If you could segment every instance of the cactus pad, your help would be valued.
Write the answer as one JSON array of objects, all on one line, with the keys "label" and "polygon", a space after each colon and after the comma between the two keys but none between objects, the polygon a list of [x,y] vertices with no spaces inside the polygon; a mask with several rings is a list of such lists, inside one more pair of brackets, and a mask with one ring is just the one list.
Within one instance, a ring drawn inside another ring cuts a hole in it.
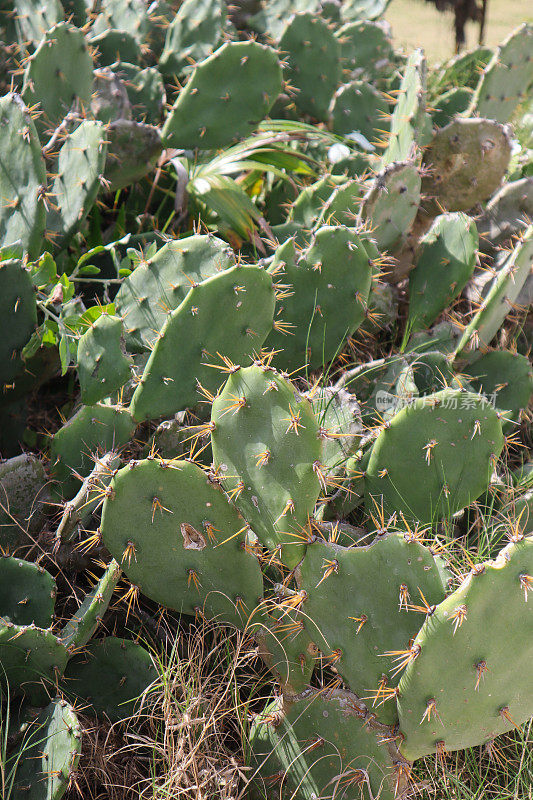
[{"label": "cactus pad", "polygon": [[0,99],[0,125],[2,132],[0,140],[0,158],[3,166],[0,172],[0,241],[4,246],[20,240],[31,259],[37,257],[45,227],[45,207],[42,194],[45,188],[46,178],[45,166],[41,151],[41,147],[34,123],[19,95],[11,92]]},{"label": "cactus pad", "polygon": [[419,631],[423,618],[412,606],[417,604],[423,607],[422,598],[431,606],[444,600],[444,588],[440,571],[430,550],[406,535],[391,534],[378,538],[369,546],[350,548],[318,542],[308,546],[305,557],[297,572],[298,586],[307,593],[301,609],[310,636],[323,654],[326,663],[332,663],[352,690],[361,697],[368,697],[368,705],[381,721],[392,725],[397,720],[393,689],[400,679],[394,675],[393,657],[385,654],[409,648],[409,642]]},{"label": "cactus pad", "polygon": [[30,59],[26,71],[24,81],[23,98],[27,105],[32,106],[39,104],[43,114],[38,123],[39,130],[51,132],[76,104],[80,113],[89,109],[93,84],[93,64],[83,32],[69,23],[61,22],[48,31]]},{"label": "cactus pad", "polygon": [[133,273],[123,282],[115,299],[117,309],[124,320],[128,347],[138,351],[153,345],[170,312],[179,306],[192,286],[219,272],[234,266],[235,260],[227,243],[213,236],[196,235],[187,238],[171,241],[159,250],[152,258],[136,267]]},{"label": "cactus pad", "polygon": [[292,385],[273,370],[257,366],[236,370],[228,379],[223,390],[213,402],[211,421],[211,434],[214,464],[225,486],[261,543],[273,551],[283,545],[283,560],[292,567],[301,559],[308,534],[308,517],[312,514],[320,489],[319,474],[322,451],[317,422],[308,402],[298,394]]},{"label": "cactus pad", "polygon": [[52,624],[56,591],[55,581],[49,573],[37,564],[12,557],[1,557],[0,562],[0,616],[1,624],[8,622],[23,626],[32,624],[42,628],[47,628]]},{"label": "cactus pad", "polygon": [[[413,645],[420,652],[407,667],[399,685],[400,695],[398,702],[401,731],[404,737],[401,749],[407,758],[417,758],[433,752],[440,747],[445,752],[485,743],[495,736],[523,723],[533,714],[533,675],[531,668],[533,633],[533,606],[528,595],[533,585],[533,537],[509,544],[494,561],[476,566],[458,589],[441,603],[423,625]],[[486,635],[488,625],[492,635]]]},{"label": "cactus pad", "polygon": [[157,672],[147,651],[141,646],[131,641],[110,636],[105,638],[91,641],[83,651],[70,660],[65,675],[68,691],[78,698],[83,699],[87,705],[89,711],[114,722],[129,718],[134,712],[138,702],[146,690],[157,678]]},{"label": "cactus pad", "polygon": [[289,240],[277,250],[269,272],[280,277],[280,282],[290,287],[286,294],[278,303],[277,313],[286,327],[274,325],[274,330],[267,340],[266,347],[282,351],[276,358],[276,364],[286,369],[300,368],[306,361],[311,369],[321,367],[337,355],[345,339],[353,333],[363,321],[370,289],[372,269],[364,246],[354,229],[339,226],[335,227],[323,226],[317,230],[307,250],[298,252],[293,240]]},{"label": "cactus pad", "polygon": [[249,134],[267,114],[282,89],[281,69],[276,52],[271,48],[250,41],[225,44],[196,67],[169,114],[163,128],[163,137],[167,147],[190,149],[209,149],[225,146],[234,139]]},{"label": "cactus pad", "polygon": [[12,259],[0,262],[0,316],[9,323],[2,326],[2,334],[0,346],[0,386],[5,393],[5,385],[12,384],[23,368],[21,357],[22,348],[29,340],[36,326],[37,318],[36,298],[33,284],[29,273],[22,265],[20,261]]},{"label": "cactus pad", "polygon": [[[235,363],[250,359],[254,351],[259,351],[272,325],[274,305],[274,293],[270,276],[259,267],[236,266],[194,285],[181,304],[169,315],[145,368],[143,375],[131,401],[131,412],[137,421],[173,414],[199,401],[198,383],[211,392],[215,393],[223,381],[223,373],[211,365],[218,363],[224,368],[221,358],[217,358],[217,353]],[[222,306],[225,314],[219,313]]]},{"label": "cactus pad", "polygon": [[461,212],[437,216],[427,233],[421,239],[414,270],[409,274],[409,294],[410,298],[408,323],[413,331],[428,328],[435,321],[439,314],[451,305],[452,301],[460,295],[473,273],[476,263],[479,239],[475,221]]},{"label": "cactus pad", "polygon": [[424,163],[428,170],[428,174],[422,182],[422,192],[435,199],[439,205],[451,211],[467,210],[477,203],[487,199],[499,186],[508,167],[511,155],[511,146],[508,129],[493,120],[457,118],[445,127],[436,131],[424,155]]},{"label": "cactus pad", "polygon": [[129,440],[135,428],[135,423],[126,409],[115,406],[99,404],[91,407],[84,406],[59,429],[52,439],[51,448],[51,470],[53,478],[60,482],[60,490],[66,498],[76,493],[81,479],[90,473],[93,466],[92,454],[102,455],[112,449],[118,449]]},{"label": "cactus pad", "polygon": [[364,199],[361,211],[362,219],[367,221],[372,227],[372,231],[380,250],[390,250],[408,233],[415,219],[420,202],[421,179],[419,171],[414,164],[397,162],[387,167],[377,175]]},{"label": "cactus pad", "polygon": [[200,614],[243,627],[261,599],[263,590],[261,573],[255,555],[245,550],[245,523],[219,487],[197,466],[191,462],[146,460],[131,463],[116,473],[103,506],[101,527],[104,543],[120,564],[128,578],[143,594],[164,605],[187,614]]},{"label": "cactus pad", "polygon": [[295,14],[288,24],[279,42],[279,47],[285,62],[284,78],[297,90],[294,99],[296,106],[305,114],[319,120],[327,120],[329,104],[340,79],[340,48],[337,40],[327,24],[321,17],[311,13]]},{"label": "cactus pad", "polygon": [[325,694],[312,690],[284,713],[280,700],[274,701],[254,722],[250,735],[252,754],[252,766],[257,769],[253,798],[296,796],[302,800],[313,800],[320,797],[359,797],[365,800],[392,800],[397,796],[395,786],[400,792],[405,789],[404,780],[395,774],[395,766],[405,763],[394,744],[378,743],[378,733],[384,740],[391,731],[382,725],[377,732],[364,723],[369,714],[364,705],[348,692],[336,691]]},{"label": "cactus pad", "polygon": [[132,372],[132,359],[125,354],[125,347],[123,335],[123,322],[119,317],[106,314],[102,314],[81,337],[78,343],[77,360],[82,402],[88,405],[92,405],[102,399],[111,395],[128,381]]},{"label": "cactus pad", "polygon": [[73,708],[62,699],[55,699],[34,719],[28,714],[25,723],[29,723],[24,738],[14,782],[14,799],[24,798],[28,800],[59,800],[67,790],[80,758],[82,733],[76,714]]},{"label": "cactus pad", "polygon": [[485,399],[471,393],[447,388],[441,392],[418,399],[398,412],[380,433],[373,447],[365,477],[367,511],[374,514],[382,505],[386,514],[401,513],[408,519],[416,519],[423,523],[430,523],[451,515],[470,504],[486,490],[496,461],[503,447],[502,427],[495,410]]}]

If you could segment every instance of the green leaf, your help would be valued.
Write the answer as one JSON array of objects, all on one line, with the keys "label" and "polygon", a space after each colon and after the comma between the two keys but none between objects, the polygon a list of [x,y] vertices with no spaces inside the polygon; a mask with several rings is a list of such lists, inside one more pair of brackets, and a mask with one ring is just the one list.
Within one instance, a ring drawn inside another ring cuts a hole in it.
[{"label": "green leaf", "polygon": [[71,356],[68,338],[66,335],[63,335],[60,340],[59,347],[59,353],[61,364],[62,371],[61,375],[65,375],[71,362]]},{"label": "green leaf", "polygon": [[57,270],[55,262],[50,253],[46,252],[35,262],[30,265],[30,275],[34,285],[42,289],[57,282]]},{"label": "green leaf", "polygon": [[98,267],[92,265],[89,265],[81,267],[78,273],[80,275],[99,275],[101,271]]},{"label": "green leaf", "polygon": [[74,296],[75,290],[74,284],[70,281],[68,276],[64,273],[60,276],[59,281],[63,288],[63,304],[67,303]]}]

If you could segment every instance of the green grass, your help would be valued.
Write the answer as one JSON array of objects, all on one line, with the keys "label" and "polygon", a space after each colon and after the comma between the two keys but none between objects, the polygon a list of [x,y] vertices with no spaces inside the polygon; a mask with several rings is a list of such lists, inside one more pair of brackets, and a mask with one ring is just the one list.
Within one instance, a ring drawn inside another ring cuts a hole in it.
[{"label": "green grass", "polygon": [[[453,14],[451,12],[441,13],[437,11],[434,5],[418,0],[392,0],[386,14],[387,21],[391,24],[395,43],[410,49],[417,47],[423,47],[430,61],[435,62],[451,57],[454,52]],[[512,30],[525,21],[533,21],[533,3],[529,0],[488,0],[488,7],[486,29],[486,44],[494,46],[504,39]],[[467,45],[470,49],[477,45],[479,26],[470,22],[467,27]]]}]

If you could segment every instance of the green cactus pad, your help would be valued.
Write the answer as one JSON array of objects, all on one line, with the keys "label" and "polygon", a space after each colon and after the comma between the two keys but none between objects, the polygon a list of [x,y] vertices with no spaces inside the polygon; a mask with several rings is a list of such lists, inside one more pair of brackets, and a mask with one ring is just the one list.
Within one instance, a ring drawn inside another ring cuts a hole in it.
[{"label": "green cactus pad", "polygon": [[106,160],[106,133],[104,125],[100,122],[83,121],[76,130],[67,137],[59,153],[58,163],[55,168],[56,176],[50,190],[53,198],[47,218],[47,229],[52,237],[65,237],[72,233],[85,218],[93,206],[100,188]]},{"label": "green cactus pad", "polygon": [[[14,0],[13,4],[16,15],[15,19],[15,23],[21,41],[38,45],[43,37],[43,33],[51,28],[58,23],[62,22],[64,18],[64,12],[62,4],[57,0],[47,0],[47,2],[42,4],[33,0]],[[3,10],[8,8],[6,5],[2,10]]]},{"label": "green cactus pad", "polygon": [[167,29],[164,49],[159,60],[159,69],[164,76],[172,77],[182,75],[192,69],[197,62],[201,61],[211,55],[220,42],[222,30],[226,20],[226,3],[220,0],[185,0]]},{"label": "green cactus pad", "polygon": [[474,220],[463,213],[452,213],[438,216],[427,233],[422,237],[416,258],[415,268],[409,273],[409,310],[408,323],[413,331],[428,328],[437,318],[461,293],[472,275],[476,265],[479,237]]},{"label": "green cactus pad", "polygon": [[115,299],[116,308],[124,320],[128,348],[138,351],[153,345],[170,312],[177,308],[184,299],[192,286],[235,265],[235,260],[231,248],[222,240],[210,235],[197,235],[172,241],[163,247],[148,261],[140,263],[131,275],[123,282]]},{"label": "green cactus pad", "polygon": [[342,3],[341,12],[341,18],[346,22],[362,20],[375,20],[381,18],[391,0],[346,0]]},{"label": "green cactus pad", "polygon": [[146,460],[131,463],[116,474],[111,485],[111,492],[104,502],[101,529],[105,545],[115,557],[130,580],[141,592],[157,602],[186,614],[200,614],[243,627],[261,600],[263,590],[261,573],[255,556],[244,549],[246,524],[219,487],[197,466],[191,462]]},{"label": "green cactus pad", "polygon": [[372,233],[380,250],[389,250],[407,234],[415,220],[420,202],[421,179],[419,171],[414,164],[398,162],[390,165],[377,175],[367,194],[364,199],[361,214],[362,219],[367,221],[372,227]]},{"label": "green cactus pad", "polygon": [[455,87],[440,95],[435,102],[431,110],[431,114],[433,125],[440,128],[444,127],[452,121],[456,116],[465,112],[469,106],[473,95],[473,91],[467,87]]},{"label": "green cactus pad", "polygon": [[89,38],[90,45],[95,48],[95,57],[100,67],[109,67],[117,61],[137,64],[142,60],[141,47],[138,40],[132,34],[127,31],[118,31],[112,28]]},{"label": "green cactus pad", "polygon": [[436,131],[431,142],[424,153],[423,161],[428,173],[422,182],[422,192],[434,200],[442,207],[450,211],[468,210],[477,203],[487,199],[499,186],[508,167],[511,155],[511,145],[508,129],[493,120],[457,118],[445,127]]},{"label": "green cactus pad", "polygon": [[13,792],[10,796],[15,800],[59,800],[65,794],[76,769],[81,753],[82,732],[74,709],[62,699],[54,699],[36,718],[28,713],[24,722],[25,732],[14,781]]},{"label": "green cactus pad", "polygon": [[396,162],[405,161],[413,157],[417,146],[426,145],[431,136],[431,119],[426,111],[426,61],[422,50],[415,50],[409,57],[399,89],[390,125],[390,134],[387,146],[381,160],[381,167],[384,168]]},{"label": "green cactus pad", "polygon": [[299,369],[306,362],[311,369],[321,367],[337,355],[345,339],[354,333],[364,319],[367,299],[370,291],[372,269],[365,249],[354,228],[323,226],[317,230],[310,245],[303,251],[298,251],[292,238],[278,248],[269,272],[280,277],[280,284],[289,284],[288,296],[278,300],[277,315],[287,327],[275,328],[266,341],[266,347],[282,351],[276,357],[275,363],[286,370]]},{"label": "green cactus pad", "polygon": [[359,406],[354,396],[344,390],[331,387],[323,387],[307,395],[311,401],[313,410],[320,427],[319,433],[323,443],[322,461],[330,475],[335,475],[340,473],[347,459],[358,450],[363,430]]},{"label": "green cactus pad", "polygon": [[491,252],[493,248],[501,244],[516,234],[527,228],[528,221],[533,218],[533,176],[507,183],[490,199],[481,218],[477,223],[482,238],[481,243],[482,248]]},{"label": "green cactus pad", "polygon": [[[21,544],[29,544],[30,540],[26,534],[27,531],[31,535],[40,532],[44,519],[44,508],[49,499],[48,478],[43,463],[33,454],[25,453],[0,462],[0,546],[4,552],[11,552]],[[4,418],[6,424],[13,425],[7,414]]]},{"label": "green cactus pad", "polygon": [[482,744],[524,722],[533,714],[533,674],[531,669],[533,634],[533,605],[526,599],[532,588],[533,562],[533,537],[507,545],[495,561],[476,566],[459,588],[441,603],[423,625],[412,647],[420,651],[406,668],[399,685],[398,705],[401,731],[404,737],[401,749],[406,758],[416,758],[435,752],[440,741],[446,752]]},{"label": "green cactus pad", "polygon": [[78,341],[77,364],[81,393],[81,399],[84,404],[91,405],[106,397],[110,396],[128,381],[132,377],[132,358],[126,355],[123,333],[123,322],[120,317],[102,314]]},{"label": "green cactus pad", "polygon": [[118,449],[129,440],[135,428],[135,423],[127,409],[116,406],[99,404],[92,406],[84,406],[65,423],[54,436],[51,443],[51,477],[61,483],[57,490],[66,497],[73,496],[79,487],[81,479],[90,473],[94,464],[91,456],[95,453],[102,455],[112,449]]},{"label": "green cactus pad", "polygon": [[137,421],[173,414],[199,401],[198,383],[214,394],[223,382],[223,373],[212,365],[224,366],[220,357],[224,357],[237,364],[250,358],[260,349],[272,325],[275,298],[270,276],[259,267],[236,266],[194,285],[179,306],[169,315],[145,368],[142,378],[133,396],[130,407],[132,414]]},{"label": "green cactus pad", "polygon": [[431,551],[407,535],[389,534],[364,547],[349,548],[318,542],[308,546],[305,557],[297,572],[298,585],[307,595],[300,609],[310,635],[328,663],[332,663],[353,691],[364,699],[381,721],[392,725],[397,719],[394,693],[387,703],[387,693],[371,698],[380,685],[392,690],[400,679],[395,676],[393,658],[384,654],[407,649],[410,641],[418,632],[423,620],[423,614],[411,609],[412,605],[423,606],[423,596],[430,606],[442,602],[445,593],[441,575]]},{"label": "green cactus pad", "polygon": [[269,3],[261,3],[261,8],[257,13],[253,15],[250,21],[252,29],[261,33],[265,33],[273,40],[279,40],[285,30],[287,21],[293,13],[314,13],[318,12],[319,0],[269,0]]},{"label": "green cactus pad", "polygon": [[212,55],[197,65],[184,89],[180,93],[164,124],[162,132],[166,147],[189,149],[209,149],[225,146],[237,138],[251,133],[268,113],[281,91],[282,85],[281,69],[277,55],[271,48],[250,41],[224,44]]},{"label": "green cactus pad", "polygon": [[455,353],[459,355],[470,346],[476,348],[489,345],[513,307],[523,286],[531,273],[533,262],[533,225],[530,225],[498,271],[489,289],[478,310],[464,331],[457,345]]},{"label": "green cactus pad", "polygon": [[[356,222],[361,203],[363,191],[363,186],[360,180],[354,179],[346,182],[338,186],[331,194],[324,205],[316,226],[318,228],[324,225],[344,225],[348,227],[354,226]],[[364,249],[368,251],[366,245]]]},{"label": "green cactus pad", "polygon": [[113,559],[105,571],[101,579],[97,582],[92,591],[87,594],[76,613],[66,624],[61,632],[61,640],[65,647],[71,652],[75,651],[86,644],[95,632],[108,607],[122,572],[119,563]]},{"label": "green cactus pad", "polygon": [[475,500],[487,489],[494,466],[504,444],[501,424],[496,412],[487,400],[471,393],[452,389],[446,390],[418,399],[397,413],[376,439],[365,475],[366,505],[368,513],[374,513],[383,506],[385,514],[402,513],[408,519],[415,519],[428,524],[452,515]]},{"label": "green cactus pad", "polygon": [[162,145],[160,133],[157,127],[143,123],[125,119],[117,119],[109,124],[106,131],[107,139],[107,156],[105,170],[105,178],[109,183],[109,189],[116,190],[125,187],[140,180],[153,169],[162,150]]},{"label": "green cactus pad", "polygon": [[381,94],[369,84],[359,81],[354,81],[340,87],[333,97],[330,109],[331,121],[331,127],[334,133],[341,136],[348,136],[354,132],[359,132],[372,144],[375,139],[387,124],[385,116],[388,112],[388,103]]},{"label": "green cactus pad", "polygon": [[52,631],[29,626],[20,626],[7,623],[0,625],[0,661],[2,668],[0,675],[0,685],[5,694],[5,681],[9,686],[9,690],[12,695],[22,694],[39,703],[46,694],[46,690],[52,690],[58,678],[63,672],[68,659],[68,651]]},{"label": "green cactus pad", "polygon": [[326,174],[326,176],[306,187],[302,189],[295,200],[290,207],[289,211],[288,220],[299,224],[311,229],[319,216],[325,203],[340,180]]},{"label": "green cactus pad", "polygon": [[20,355],[23,347],[29,340],[36,327],[37,321],[37,313],[35,291],[29,272],[22,265],[20,261],[14,259],[0,262],[0,316],[5,322],[2,327],[2,336],[0,342],[0,386],[4,392],[6,385],[11,385],[24,367]]},{"label": "green cactus pad", "polygon": [[97,715],[115,722],[129,718],[135,711],[143,694],[158,676],[149,654],[142,646],[131,641],[110,636],[103,639],[91,641],[83,651],[70,660],[65,675],[67,691],[87,704],[89,711]]},{"label": "green cactus pad", "polygon": [[262,614],[260,622],[252,627],[262,658],[281,685],[283,694],[288,701],[309,687],[318,651],[309,630],[314,628],[297,610],[275,606]]},{"label": "green cactus pad", "polygon": [[132,34],[126,31],[113,29],[108,29],[93,37],[89,40],[92,47],[96,50],[95,57],[100,67],[110,66],[116,62],[125,62],[135,64],[139,63],[142,59],[140,43]]},{"label": "green cactus pad", "polygon": [[[314,800],[320,797],[350,797],[368,800],[391,800],[399,796],[395,790],[397,778],[394,767],[404,763],[394,744],[379,743],[378,735],[385,740],[391,731],[383,726],[378,726],[378,731],[369,728],[365,721],[368,715],[364,705],[348,692],[336,691],[325,694],[312,690],[284,713],[280,701],[274,701],[255,719],[250,733],[251,765],[256,771],[252,796],[256,800],[265,798],[296,797],[302,800]],[[407,787],[400,776],[397,790],[402,791]]]},{"label": "green cactus pad", "polygon": [[342,69],[352,74],[356,71],[363,72],[370,77],[376,78],[386,68],[390,69],[395,57],[390,36],[385,26],[379,23],[366,20],[345,24],[335,32],[335,36],[339,40],[341,64]]},{"label": "green cactus pad", "polygon": [[528,92],[533,81],[533,24],[525,23],[514,31],[507,38],[497,49],[492,59],[485,68],[478,85],[470,109],[481,116],[504,123],[510,120],[515,110],[528,96]]},{"label": "green cactus pad", "polygon": [[56,593],[55,581],[49,573],[37,564],[12,557],[0,557],[0,613],[1,625],[10,622],[21,626],[33,624],[42,628],[48,628],[53,621],[54,605]]},{"label": "green cactus pad", "polygon": [[484,354],[472,364],[466,366],[464,370],[474,390],[481,392],[501,411],[507,412],[504,417],[517,421],[521,410],[527,408],[533,392],[533,370],[530,359],[523,355],[506,350],[496,350]]},{"label": "green cactus pad", "polygon": [[303,113],[321,121],[327,121],[330,102],[340,80],[340,46],[329,26],[321,17],[311,13],[294,14],[288,24],[279,42],[279,48],[284,58],[284,77],[295,90],[294,102]]},{"label": "green cactus pad", "polygon": [[2,131],[0,142],[0,159],[3,167],[0,173],[0,241],[4,246],[20,241],[31,259],[38,256],[45,225],[45,206],[41,193],[46,185],[46,173],[39,140],[34,123],[27,108],[18,94],[10,93],[0,99],[0,124]]},{"label": "green cactus pad", "polygon": [[166,93],[162,77],[156,68],[152,67],[142,69],[134,64],[122,62],[115,66],[116,73],[123,82],[125,86],[131,106],[134,119],[153,125],[159,125],[166,102]]},{"label": "green cactus pad", "polygon": [[292,385],[273,370],[258,366],[253,366],[233,372],[213,404],[211,418],[211,435],[214,463],[227,491],[234,496],[234,501],[263,545],[273,551],[284,544],[282,556],[285,563],[295,566],[302,557],[308,533],[308,517],[312,514],[321,487],[316,469],[321,466],[322,449],[317,421],[308,402],[298,394]]},{"label": "green cactus pad", "polygon": [[73,107],[77,102],[80,112],[89,110],[93,83],[93,65],[86,40],[81,30],[66,22],[62,22],[46,32],[42,41],[28,62],[24,78],[23,98],[28,107],[38,104],[44,115],[38,119],[38,129],[51,132]]},{"label": "green cactus pad", "polygon": [[145,43],[151,34],[154,24],[148,13],[148,4],[143,0],[102,0],[98,8],[100,12],[93,23],[93,30],[96,35],[112,29],[129,32],[140,44]]}]

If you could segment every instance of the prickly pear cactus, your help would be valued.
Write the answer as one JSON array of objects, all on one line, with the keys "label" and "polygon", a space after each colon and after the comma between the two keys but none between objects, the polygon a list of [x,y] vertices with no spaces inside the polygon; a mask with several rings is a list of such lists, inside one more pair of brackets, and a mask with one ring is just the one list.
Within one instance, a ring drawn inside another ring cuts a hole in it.
[{"label": "prickly pear cactus", "polygon": [[310,533],[308,523],[325,477],[321,462],[322,454],[319,427],[308,401],[301,397],[291,384],[267,366],[259,365],[243,369],[235,369],[221,392],[213,402],[210,427],[215,469],[220,476],[226,489],[264,546],[281,554],[282,559],[292,567],[301,559]]},{"label": "prickly pear cactus", "polygon": [[365,477],[365,500],[368,512],[373,513],[382,508],[387,515],[395,513],[428,524],[450,516],[471,503],[487,489],[492,471],[504,445],[501,422],[495,410],[486,399],[465,391],[447,389],[418,399],[401,410],[384,426],[373,447]]},{"label": "prickly pear cactus", "polygon": [[31,800],[59,800],[65,793],[75,772],[81,753],[81,727],[73,707],[64,700],[59,698],[54,700],[37,716],[29,710],[24,721],[24,737],[20,753],[20,758],[14,778],[14,796]]},{"label": "prickly pear cactus", "polygon": [[267,339],[266,346],[281,351],[275,362],[286,369],[293,369],[306,362],[312,370],[329,362],[340,350],[345,339],[352,334],[363,321],[371,284],[372,270],[364,245],[354,229],[341,226],[323,226],[317,230],[309,247],[300,252],[291,238],[277,250],[269,272],[279,280],[278,302],[273,331]]},{"label": "prickly pear cactus", "polygon": [[[179,306],[169,314],[151,354],[130,405],[131,414],[139,422],[147,418],[154,418],[175,413],[199,401],[198,383],[209,392],[216,392],[223,382],[224,372],[232,370],[230,364],[251,361],[254,353],[260,349],[271,327],[274,310],[274,291],[270,276],[259,267],[236,266],[199,283],[195,283]],[[222,302],[225,306],[225,316],[218,314]],[[213,354],[220,354],[218,359],[213,360]]]},{"label": "prickly pear cactus", "polygon": [[92,405],[105,398],[110,396],[127,382],[132,373],[132,359],[125,354],[125,347],[122,321],[119,317],[106,314],[102,314],[79,340],[77,353],[78,363],[78,375],[80,386],[82,402],[88,405]]},{"label": "prickly pear cactus", "polygon": [[50,134],[70,110],[82,114],[89,109],[93,84],[93,64],[83,32],[67,22],[61,22],[48,31],[30,59],[25,72],[23,94],[24,102],[29,106],[39,105],[42,115],[38,121],[39,131]]},{"label": "prickly pear cactus", "polygon": [[229,144],[234,139],[250,133],[267,114],[281,91],[282,86],[281,69],[275,50],[251,41],[225,44],[206,59],[197,65],[168,116],[162,130],[163,137],[168,147],[192,149],[211,149]]},{"label": "prickly pear cactus", "polygon": [[528,90],[533,80],[533,61],[531,54],[533,47],[533,24],[525,23],[508,36],[496,50],[491,60],[484,69],[471,104],[470,109],[479,115],[503,123],[508,122],[516,109],[527,97]]},{"label": "prickly pear cactus", "polygon": [[427,234],[420,240],[420,248],[414,269],[409,276],[409,321],[412,330],[426,329],[433,323],[441,312],[445,310],[462,291],[473,273],[475,267],[479,239],[475,222],[464,214],[456,213],[437,216]]},{"label": "prickly pear cactus", "polygon": [[367,800],[378,796],[384,800],[391,800],[405,789],[409,765],[399,754],[395,744],[387,739],[391,729],[370,723],[368,710],[358,698],[350,693],[338,690],[326,694],[311,690],[296,703],[285,709],[279,701],[274,701],[255,719],[250,735],[255,788],[251,790],[253,798],[277,797],[281,791],[293,794],[297,791],[299,797],[309,800],[333,791],[342,784],[342,792],[347,788]]},{"label": "prickly pear cactus", "polygon": [[502,125],[489,119],[468,118],[457,118],[442,129],[437,130],[424,153],[424,163],[427,169],[427,174],[422,183],[422,192],[437,202],[439,206],[451,211],[468,210],[481,201],[488,199],[494,191],[498,189],[508,167],[511,155],[511,146],[508,129]]},{"label": "prickly pear cactus", "polygon": [[340,55],[338,42],[328,25],[323,19],[311,13],[302,13],[294,16],[289,22],[279,42],[279,47],[284,56],[284,78],[296,91],[294,102],[302,113],[319,120],[326,121],[330,100],[340,80]]},{"label": "prickly pear cactus", "polygon": [[[115,475],[103,506],[101,530],[104,543],[119,563],[131,582],[152,599],[183,613],[208,617],[243,627],[261,599],[263,591],[261,572],[255,556],[248,551],[246,535],[247,525],[234,506],[230,503],[216,481],[193,463],[184,461],[160,461],[152,459],[139,462],[132,461]],[[160,544],[154,548],[154,535]],[[124,519],[132,523],[125,526]]]},{"label": "prickly pear cactus", "polygon": [[46,190],[46,173],[39,140],[33,119],[19,95],[11,92],[0,99],[0,124],[3,134],[0,141],[0,151],[3,167],[0,173],[0,191],[2,200],[0,204],[0,243],[4,246],[20,241],[32,259],[38,255],[45,226],[45,211],[44,194]]},{"label": "prickly pear cactus", "polygon": [[[530,662],[533,618],[527,594],[533,590],[533,539],[519,536],[492,561],[474,566],[459,588],[429,614],[411,648],[411,654],[399,685],[398,706],[402,736],[401,751],[408,758],[413,759],[439,750],[443,753],[486,742],[502,732],[511,730],[529,718],[533,712]],[[486,620],[490,620],[491,636],[486,636]],[[446,670],[438,669],[446,663]]]}]

